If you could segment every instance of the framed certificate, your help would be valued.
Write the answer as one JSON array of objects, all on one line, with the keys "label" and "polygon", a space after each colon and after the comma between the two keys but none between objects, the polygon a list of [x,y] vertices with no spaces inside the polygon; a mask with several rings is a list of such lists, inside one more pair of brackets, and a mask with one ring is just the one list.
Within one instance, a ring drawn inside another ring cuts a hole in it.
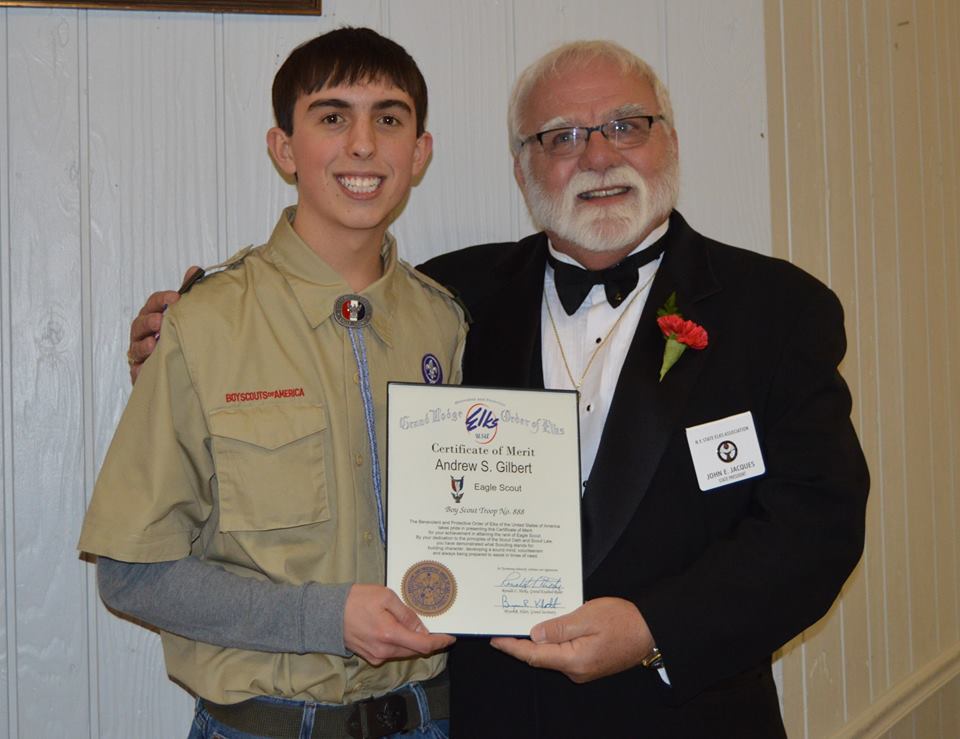
[{"label": "framed certificate", "polygon": [[569,391],[535,391],[453,386],[389,383],[387,449],[387,583],[422,619],[431,632],[483,635],[526,635],[534,624],[573,610],[582,604],[579,443],[577,395]]}]

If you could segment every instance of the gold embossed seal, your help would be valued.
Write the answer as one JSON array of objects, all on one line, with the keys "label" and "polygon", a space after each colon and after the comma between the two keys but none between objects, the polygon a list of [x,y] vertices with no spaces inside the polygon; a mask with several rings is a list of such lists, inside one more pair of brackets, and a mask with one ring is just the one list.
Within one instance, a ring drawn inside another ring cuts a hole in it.
[{"label": "gold embossed seal", "polygon": [[457,593],[456,581],[450,569],[436,561],[427,560],[418,562],[407,569],[401,583],[401,594],[404,601],[419,614],[426,616],[438,616],[447,611],[455,601]]}]

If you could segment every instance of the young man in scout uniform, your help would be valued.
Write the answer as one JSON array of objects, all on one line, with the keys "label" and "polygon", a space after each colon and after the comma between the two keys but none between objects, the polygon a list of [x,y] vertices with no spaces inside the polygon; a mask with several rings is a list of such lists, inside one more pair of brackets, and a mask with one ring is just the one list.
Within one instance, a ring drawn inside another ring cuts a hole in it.
[{"label": "young man in scout uniform", "polygon": [[[101,594],[108,605],[160,627],[168,673],[199,696],[192,736],[382,736],[413,730],[403,736],[442,736],[447,716],[442,654],[453,638],[429,634],[415,614],[384,586],[384,515],[381,477],[387,380],[458,382],[465,332],[460,311],[441,288],[400,261],[386,226],[430,156],[432,139],[423,129],[428,97],[422,74],[403,48],[368,29],[338,29],[294,49],[274,79],[273,100],[277,124],[266,136],[276,166],[298,183],[298,205],[284,211],[268,243],[230,259],[223,270],[198,282],[168,313],[156,357],[145,366],[107,455],[85,520],[79,547],[97,556]],[[258,629],[259,605],[269,603],[287,619]]]}]

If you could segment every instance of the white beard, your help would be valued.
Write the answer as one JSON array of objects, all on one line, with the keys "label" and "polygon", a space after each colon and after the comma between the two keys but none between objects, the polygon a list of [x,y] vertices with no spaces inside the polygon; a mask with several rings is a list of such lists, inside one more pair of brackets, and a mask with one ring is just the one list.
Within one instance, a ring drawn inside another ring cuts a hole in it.
[{"label": "white beard", "polygon": [[[650,183],[629,165],[620,165],[601,174],[589,171],[578,172],[569,181],[560,196],[551,196],[534,177],[528,155],[522,157],[520,162],[525,182],[523,193],[532,218],[539,228],[553,232],[560,238],[591,252],[609,252],[639,243],[644,235],[665,220],[677,202],[679,191],[679,170],[677,157],[673,155],[660,176]],[[583,207],[577,193],[605,188],[610,185],[625,185],[633,188],[631,197],[625,202],[604,207]]]}]

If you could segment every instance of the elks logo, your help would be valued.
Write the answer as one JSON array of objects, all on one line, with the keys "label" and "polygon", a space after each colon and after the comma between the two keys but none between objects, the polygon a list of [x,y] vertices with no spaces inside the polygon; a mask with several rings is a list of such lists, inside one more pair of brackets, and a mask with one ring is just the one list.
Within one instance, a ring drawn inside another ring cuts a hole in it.
[{"label": "elks logo", "polygon": [[468,409],[466,414],[465,425],[467,431],[472,434],[475,440],[481,444],[488,444],[495,438],[498,428],[498,419],[494,412],[482,403],[476,403]]},{"label": "elks logo", "polygon": [[451,495],[456,503],[460,503],[464,494],[463,491],[465,477],[456,478],[451,475]]},{"label": "elks logo", "polygon": [[720,460],[726,463],[731,463],[738,457],[738,449],[735,443],[729,440],[724,440],[719,445],[717,449],[717,455]]}]

